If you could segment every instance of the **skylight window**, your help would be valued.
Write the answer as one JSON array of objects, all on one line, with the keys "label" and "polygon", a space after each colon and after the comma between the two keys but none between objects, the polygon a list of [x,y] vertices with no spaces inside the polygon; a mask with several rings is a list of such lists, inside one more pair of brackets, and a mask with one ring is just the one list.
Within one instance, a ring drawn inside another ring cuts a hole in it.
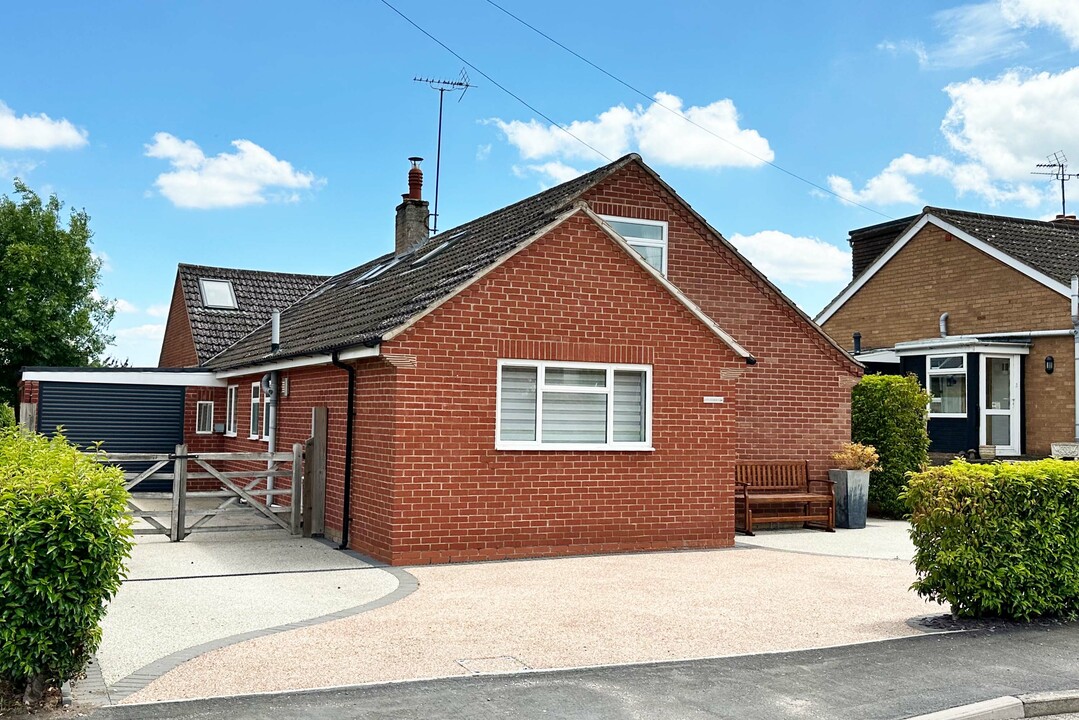
[{"label": "skylight window", "polygon": [[446,240],[412,262],[413,265],[417,265],[425,262],[439,253],[443,250],[450,244],[450,240]]},{"label": "skylight window", "polygon": [[200,278],[199,283],[204,307],[211,308],[236,309],[237,305],[231,281],[227,280]]},{"label": "skylight window", "polygon": [[388,262],[377,265],[362,274],[353,281],[354,284],[372,280],[376,278],[394,266],[399,262],[400,258],[394,258]]}]

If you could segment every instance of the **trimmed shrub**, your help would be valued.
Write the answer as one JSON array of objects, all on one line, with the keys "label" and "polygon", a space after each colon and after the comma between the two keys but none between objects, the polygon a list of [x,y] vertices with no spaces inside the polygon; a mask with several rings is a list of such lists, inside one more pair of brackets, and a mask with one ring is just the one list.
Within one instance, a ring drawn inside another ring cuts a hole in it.
[{"label": "trimmed shrub", "polygon": [[125,572],[124,563],[132,546],[129,518],[125,516],[127,494],[121,469],[104,465],[81,453],[61,436],[50,438],[13,429],[0,430],[0,681],[16,686],[40,687],[43,682],[62,682],[81,672],[101,640],[100,625],[106,603],[117,591]]},{"label": "trimmed shrub", "polygon": [[1024,620],[1045,615],[1075,615],[1079,607],[1079,463],[1048,459],[1034,462],[971,464],[959,459],[946,466],[932,468],[911,476],[904,496],[911,508],[912,538],[916,546],[915,565],[919,578],[911,588],[926,598],[950,603],[954,615],[1004,617]]},{"label": "trimmed shrub", "polygon": [[16,426],[16,420],[15,413],[12,407],[6,403],[0,401],[0,429]]},{"label": "trimmed shrub", "polygon": [[929,441],[926,425],[929,396],[921,387],[916,376],[866,375],[852,390],[852,441],[873,446],[879,455],[879,465],[870,475],[869,497],[870,509],[876,514],[897,518],[904,516],[909,510],[900,497],[907,473],[920,470],[927,465]]}]

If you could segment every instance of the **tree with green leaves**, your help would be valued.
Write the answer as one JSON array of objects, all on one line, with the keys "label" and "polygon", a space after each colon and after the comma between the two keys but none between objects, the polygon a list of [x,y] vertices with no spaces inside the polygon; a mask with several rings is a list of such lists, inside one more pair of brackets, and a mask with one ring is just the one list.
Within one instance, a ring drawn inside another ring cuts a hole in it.
[{"label": "tree with green leaves", "polygon": [[63,205],[54,194],[44,201],[17,178],[13,183],[17,197],[0,196],[0,400],[17,401],[16,388],[21,368],[28,366],[84,366],[100,362],[103,353],[112,338],[106,333],[114,313],[111,304],[96,292],[100,279],[101,262],[92,255],[90,248],[92,234],[86,210],[71,211],[65,227],[61,214]]}]

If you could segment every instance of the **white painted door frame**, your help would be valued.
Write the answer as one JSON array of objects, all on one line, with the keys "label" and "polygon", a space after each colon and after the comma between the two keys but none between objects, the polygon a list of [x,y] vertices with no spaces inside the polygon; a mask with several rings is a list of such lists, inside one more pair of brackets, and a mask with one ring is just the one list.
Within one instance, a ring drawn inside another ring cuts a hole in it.
[{"label": "white painted door frame", "polygon": [[[1021,355],[990,353],[979,355],[979,441],[980,445],[987,445],[987,416],[1010,416],[1010,444],[1006,446],[996,446],[996,455],[1001,456],[1018,456],[1020,452],[1022,401],[1020,379],[1020,369]],[[994,409],[989,407],[989,400],[986,395],[987,383],[987,360],[991,358],[1009,360],[1009,410]]]}]

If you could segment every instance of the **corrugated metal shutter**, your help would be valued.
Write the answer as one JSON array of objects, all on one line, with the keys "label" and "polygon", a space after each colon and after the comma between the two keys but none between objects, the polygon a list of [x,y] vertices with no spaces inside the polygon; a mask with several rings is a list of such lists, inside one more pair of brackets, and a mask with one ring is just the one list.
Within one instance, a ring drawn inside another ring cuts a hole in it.
[{"label": "corrugated metal shutter", "polygon": [[[167,386],[52,382],[42,381],[39,388],[38,426],[40,432],[51,436],[62,425],[65,437],[74,443],[85,447],[102,440],[102,449],[112,452],[172,452],[183,440],[184,387]],[[145,491],[161,491],[170,489],[167,482],[146,481],[136,488]],[[137,464],[125,469],[138,470],[148,465]]]}]

